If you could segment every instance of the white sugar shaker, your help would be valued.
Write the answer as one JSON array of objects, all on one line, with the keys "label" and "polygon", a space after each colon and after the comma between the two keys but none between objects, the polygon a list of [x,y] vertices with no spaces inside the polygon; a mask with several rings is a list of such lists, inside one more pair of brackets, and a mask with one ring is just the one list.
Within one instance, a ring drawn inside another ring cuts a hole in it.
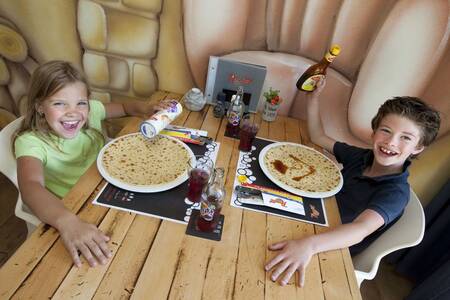
[{"label": "white sugar shaker", "polygon": [[197,88],[193,88],[190,90],[183,96],[184,104],[186,108],[192,111],[200,111],[205,106],[206,102],[206,100],[201,90]]}]

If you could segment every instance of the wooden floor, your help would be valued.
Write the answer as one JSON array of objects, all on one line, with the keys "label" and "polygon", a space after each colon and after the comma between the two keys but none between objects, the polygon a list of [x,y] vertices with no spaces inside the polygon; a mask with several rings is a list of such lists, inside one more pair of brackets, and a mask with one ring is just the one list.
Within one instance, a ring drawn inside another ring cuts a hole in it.
[{"label": "wooden floor", "polygon": [[14,215],[14,210],[17,199],[17,190],[13,184],[2,174],[0,172],[0,246],[0,266],[10,257],[26,238],[27,234],[27,230],[25,222]]},{"label": "wooden floor", "polygon": [[[27,231],[25,222],[14,216],[14,209],[17,198],[17,191],[13,184],[0,172],[0,262],[0,267],[10,257],[26,238]],[[412,287],[412,283],[396,274],[392,266],[382,262],[377,275],[373,281],[363,281],[361,288],[362,296],[364,300],[395,300],[404,299],[409,293]]]}]

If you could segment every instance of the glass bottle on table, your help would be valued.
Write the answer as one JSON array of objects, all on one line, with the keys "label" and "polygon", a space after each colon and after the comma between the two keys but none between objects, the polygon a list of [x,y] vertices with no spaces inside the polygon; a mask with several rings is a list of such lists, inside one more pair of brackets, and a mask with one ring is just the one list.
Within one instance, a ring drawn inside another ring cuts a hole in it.
[{"label": "glass bottle on table", "polygon": [[239,125],[243,115],[245,107],[243,99],[243,87],[239,86],[236,94],[232,96],[231,102],[227,114],[227,123],[225,135],[233,137],[237,137],[239,132]]},{"label": "glass bottle on table", "polygon": [[222,92],[219,92],[217,96],[217,101],[215,106],[213,110],[213,113],[214,117],[218,118],[222,118],[225,114],[226,108],[225,106],[226,94]]},{"label": "glass bottle on table", "polygon": [[215,227],[216,228],[225,195],[224,180],[224,168],[216,168],[214,171],[214,175],[212,183],[208,185],[202,196],[200,207],[200,213],[197,219],[196,223],[197,227],[200,231],[209,232],[213,231]]},{"label": "glass bottle on table", "polygon": [[333,45],[325,55],[322,60],[318,63],[311,66],[304,72],[298,80],[296,84],[297,88],[302,91],[311,92],[315,90],[317,82],[322,78],[326,77],[326,72],[328,67],[334,59],[340,52],[340,45]]}]

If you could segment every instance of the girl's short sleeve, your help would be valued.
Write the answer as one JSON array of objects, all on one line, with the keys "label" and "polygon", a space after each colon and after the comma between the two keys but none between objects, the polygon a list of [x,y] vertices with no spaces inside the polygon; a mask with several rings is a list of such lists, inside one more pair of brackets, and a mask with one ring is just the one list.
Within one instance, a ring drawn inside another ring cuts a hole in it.
[{"label": "girl's short sleeve", "polygon": [[43,164],[46,164],[47,152],[45,148],[46,147],[42,147],[42,141],[38,138],[30,134],[25,134],[20,136],[16,139],[14,143],[14,147],[16,159],[23,156],[29,156],[34,157],[42,161]]},{"label": "girl's short sleeve", "polygon": [[106,115],[105,107],[104,107],[103,103],[97,100],[90,100],[89,103],[90,109],[88,117],[89,123],[90,126],[96,129],[101,131],[102,130],[101,121],[105,119]]}]

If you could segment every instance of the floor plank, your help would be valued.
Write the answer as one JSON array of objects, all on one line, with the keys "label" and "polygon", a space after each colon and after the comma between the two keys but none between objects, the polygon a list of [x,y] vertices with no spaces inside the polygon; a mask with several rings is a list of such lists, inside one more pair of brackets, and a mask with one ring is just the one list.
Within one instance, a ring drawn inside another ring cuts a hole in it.
[{"label": "floor plank", "polygon": [[0,226],[10,218],[10,216],[14,215],[14,211],[16,200],[17,200],[18,192],[14,185],[7,177],[0,173],[0,185],[1,189],[0,208]]},{"label": "floor plank", "polygon": [[14,210],[17,199],[17,190],[13,184],[0,172],[0,189],[1,193],[0,200],[0,268],[23,242],[26,239],[27,233],[26,223],[14,215]]}]

